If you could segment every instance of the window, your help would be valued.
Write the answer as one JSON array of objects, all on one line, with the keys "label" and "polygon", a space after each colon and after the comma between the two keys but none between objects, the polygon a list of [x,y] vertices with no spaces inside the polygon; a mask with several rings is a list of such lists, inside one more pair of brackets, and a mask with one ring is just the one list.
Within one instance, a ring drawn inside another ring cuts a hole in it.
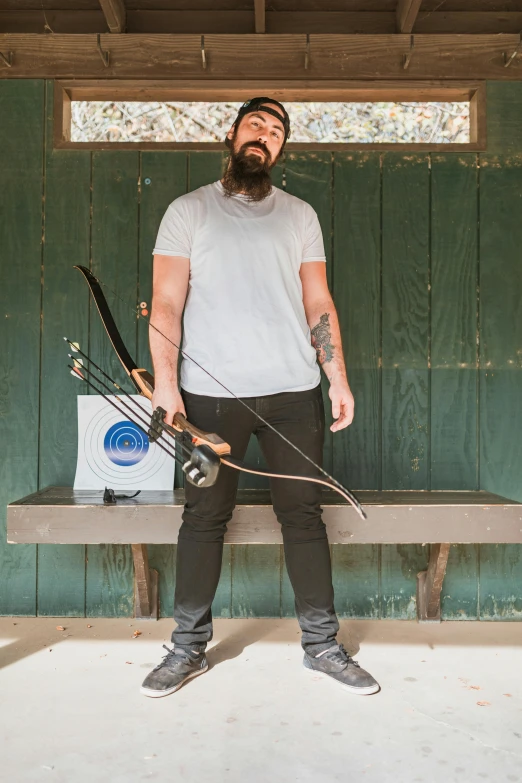
[{"label": "window", "polygon": [[[242,88],[242,95],[237,85],[215,87],[212,83],[184,88],[178,84],[145,87],[139,82],[132,86],[112,83],[101,85],[56,83],[56,145],[61,147],[134,148],[224,149],[223,141],[243,100],[254,95],[272,95],[285,104],[291,119],[292,135],[287,147],[298,149],[377,148],[478,149],[485,148],[484,85],[457,85],[450,83],[436,87],[419,83],[382,88],[374,83],[359,83],[355,87],[323,85],[312,88],[283,89],[261,84]],[[227,90],[235,100],[223,99]]]},{"label": "window", "polygon": [[[447,102],[425,101],[421,102],[292,102],[285,104],[291,120],[292,142],[321,144],[328,143],[469,143],[469,102]],[[71,142],[221,142],[234,121],[241,103],[214,102],[73,101],[71,105]]]}]

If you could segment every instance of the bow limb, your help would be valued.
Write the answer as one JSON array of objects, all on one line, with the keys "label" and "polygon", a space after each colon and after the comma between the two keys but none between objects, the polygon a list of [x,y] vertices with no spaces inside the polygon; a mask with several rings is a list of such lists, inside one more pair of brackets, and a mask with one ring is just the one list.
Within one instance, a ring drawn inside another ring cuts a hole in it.
[{"label": "bow limb", "polygon": [[243,465],[239,460],[235,460],[230,457],[221,457],[221,463],[237,470],[252,474],[278,478],[299,480],[316,483],[327,487],[337,492],[360,513],[364,515],[363,518],[367,518],[365,513],[353,496],[330,482],[316,477],[285,474],[273,473],[269,471],[249,468]]},{"label": "bow limb", "polygon": [[[88,285],[102,322],[110,341],[119,360],[138,393],[151,401],[154,390],[154,377],[147,370],[139,368],[127,349],[116,324],[98,280],[86,267],[78,265],[74,267],[81,272]],[[207,433],[192,425],[181,413],[176,413],[173,422],[173,428],[179,432],[186,431],[191,435],[194,446],[209,445],[218,455],[231,453],[231,449],[229,445],[214,433]]]},{"label": "bow limb", "polygon": [[113,348],[125,371],[131,380],[138,393],[151,400],[154,389],[154,377],[144,369],[140,369],[132,358],[125,345],[118,329],[98,280],[86,267],[77,264],[74,268],[80,271],[84,277],[88,285],[102,322]]}]

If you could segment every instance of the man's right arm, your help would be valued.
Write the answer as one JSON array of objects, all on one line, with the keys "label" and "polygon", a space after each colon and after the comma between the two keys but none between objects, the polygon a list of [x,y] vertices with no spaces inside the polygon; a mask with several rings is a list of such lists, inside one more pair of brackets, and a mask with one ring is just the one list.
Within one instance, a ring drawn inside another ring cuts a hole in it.
[{"label": "man's right arm", "polygon": [[149,333],[149,339],[155,379],[155,389],[152,400],[153,410],[160,406],[167,411],[166,423],[171,424],[174,414],[178,412],[186,414],[179,388],[177,367],[179,350],[172,343],[180,345],[183,311],[188,291],[190,266],[189,258],[179,256],[153,255],[153,291]]}]

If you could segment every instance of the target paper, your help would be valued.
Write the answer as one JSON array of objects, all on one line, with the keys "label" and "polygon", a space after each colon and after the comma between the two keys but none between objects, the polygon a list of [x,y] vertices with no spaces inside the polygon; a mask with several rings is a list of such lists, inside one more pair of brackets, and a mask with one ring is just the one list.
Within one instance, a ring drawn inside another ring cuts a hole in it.
[{"label": "target paper", "polygon": [[[126,408],[120,413],[102,397],[89,395],[78,395],[78,456],[74,489],[95,489],[102,490],[106,487],[117,490],[172,490],[174,480],[174,460],[155,444],[149,442],[146,434],[132,419],[138,420],[138,415],[148,422],[151,415],[151,403],[140,395],[131,395],[132,402],[126,398],[129,407],[136,410],[136,419]],[[117,405],[118,399],[111,397]]]}]

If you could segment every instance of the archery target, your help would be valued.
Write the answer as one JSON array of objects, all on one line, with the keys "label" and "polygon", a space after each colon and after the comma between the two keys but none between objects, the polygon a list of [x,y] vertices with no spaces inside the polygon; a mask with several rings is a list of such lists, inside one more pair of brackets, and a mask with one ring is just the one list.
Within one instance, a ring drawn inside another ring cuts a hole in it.
[{"label": "archery target", "polygon": [[145,430],[151,417],[151,404],[138,394],[124,400],[131,410],[125,409],[115,397],[110,397],[121,410],[117,410],[102,397],[89,395],[78,395],[78,458],[74,489],[102,489],[106,488],[131,490],[144,489],[172,490],[174,480],[174,459],[154,443],[149,443]]},{"label": "archery target", "polygon": [[117,421],[107,431],[104,438],[104,447],[105,453],[109,460],[113,463],[120,466],[129,466],[134,465],[142,461],[147,455],[149,443],[145,433],[133,421]]}]

